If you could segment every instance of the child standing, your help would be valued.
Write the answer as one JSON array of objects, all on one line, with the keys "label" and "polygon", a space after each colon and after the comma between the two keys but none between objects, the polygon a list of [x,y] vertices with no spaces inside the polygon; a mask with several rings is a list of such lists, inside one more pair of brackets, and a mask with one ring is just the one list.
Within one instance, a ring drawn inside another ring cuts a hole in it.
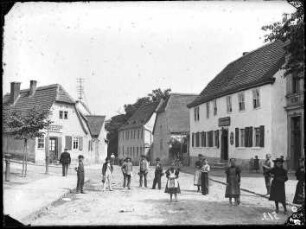
[{"label": "child standing", "polygon": [[155,189],[156,185],[157,184],[158,184],[158,188],[160,191],[161,187],[161,178],[163,175],[163,169],[159,158],[156,158],[156,162],[155,175],[153,182],[152,190],[153,189]]},{"label": "child standing", "polygon": [[83,155],[79,155],[78,158],[78,167],[75,167],[75,169],[77,173],[77,184],[76,193],[80,193],[85,194],[85,192],[83,190],[85,174],[84,173],[84,165],[83,163],[84,157]]},{"label": "child standing", "polygon": [[210,166],[209,166],[206,158],[203,159],[203,164],[201,170],[201,183],[202,193],[203,195],[207,195],[209,191],[209,179],[208,174],[210,170]]},{"label": "child standing", "polygon": [[236,199],[235,200],[235,204],[236,206],[240,204],[240,181],[241,177],[240,175],[241,171],[239,167],[237,166],[236,165],[235,160],[236,159],[232,158],[230,160],[230,166],[226,169],[225,174],[226,172],[226,189],[225,198],[229,198],[229,202],[231,206],[232,204],[232,198]]},{"label": "child standing", "polygon": [[197,192],[200,192],[201,184],[201,169],[203,160],[203,156],[204,155],[200,154],[198,156],[198,161],[196,161],[195,165],[196,169],[194,177],[194,185],[197,186]]},{"label": "child standing", "polygon": [[130,186],[132,173],[133,169],[133,165],[131,161],[131,159],[132,158],[128,157],[127,156],[125,164],[124,162],[122,166],[122,171],[124,175],[124,182],[123,187],[125,187],[126,183],[126,179],[127,181],[127,185],[128,189],[131,189]]},{"label": "child standing", "polygon": [[254,169],[256,172],[257,174],[259,171],[259,159],[257,155],[256,154],[254,161]]},{"label": "child standing", "polygon": [[108,183],[109,191],[113,191],[112,187],[111,186],[112,179],[113,165],[111,164],[111,160],[108,158],[106,158],[105,162],[102,167],[102,190],[105,191],[105,183],[107,179]]},{"label": "child standing", "polygon": [[168,178],[165,190],[165,193],[169,193],[170,195],[170,202],[172,202],[172,195],[174,194],[176,202],[177,200],[177,194],[180,193],[180,187],[178,182],[178,178],[179,170],[174,168],[172,165],[166,172],[166,177]]}]

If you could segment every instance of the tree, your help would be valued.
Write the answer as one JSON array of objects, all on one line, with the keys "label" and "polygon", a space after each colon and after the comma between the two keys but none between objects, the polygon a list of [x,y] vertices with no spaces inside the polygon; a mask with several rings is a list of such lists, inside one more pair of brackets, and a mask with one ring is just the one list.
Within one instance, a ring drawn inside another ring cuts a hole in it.
[{"label": "tree", "polygon": [[153,92],[148,94],[148,95],[151,99],[154,102],[158,102],[162,99],[166,100],[170,95],[171,89],[169,88],[162,91],[160,88],[156,89],[151,91]]},{"label": "tree", "polygon": [[48,119],[49,111],[43,110],[38,107],[34,107],[28,111],[22,112],[6,110],[4,113],[4,133],[14,136],[15,139],[24,140],[24,152],[23,159],[22,176],[26,177],[27,171],[27,162],[28,158],[27,145],[29,139],[33,139],[36,137],[40,137],[45,134],[42,130],[48,128],[52,122]]},{"label": "tree", "polygon": [[304,25],[304,2],[295,0],[287,0],[288,3],[293,6],[296,10],[295,12],[289,15],[284,13],[283,17],[282,22],[276,22],[270,25],[263,26],[262,29],[270,33],[265,35],[265,42],[269,41],[272,42],[276,40],[280,40],[284,42],[288,42],[288,45],[285,46],[286,53],[288,54],[288,59],[284,66],[285,72],[285,76],[292,74],[303,77],[305,69],[305,64]]}]

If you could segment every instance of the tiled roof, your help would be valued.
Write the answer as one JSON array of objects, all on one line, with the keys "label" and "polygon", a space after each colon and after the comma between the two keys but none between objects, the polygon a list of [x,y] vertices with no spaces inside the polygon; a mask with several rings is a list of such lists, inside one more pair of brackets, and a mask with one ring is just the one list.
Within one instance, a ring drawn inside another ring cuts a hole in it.
[{"label": "tiled roof", "polygon": [[100,133],[106,116],[89,115],[85,116],[87,121],[87,125],[92,136],[94,136],[98,137]]},{"label": "tiled roof", "polygon": [[146,104],[137,109],[136,111],[130,118],[120,129],[124,129],[133,128],[139,127],[145,125],[150,119],[152,115],[155,111],[156,107],[158,106],[158,102],[153,102],[149,104]]},{"label": "tiled roof", "polygon": [[275,82],[274,74],[278,71],[285,61],[285,51],[283,48],[286,44],[280,41],[277,41],[263,46],[258,49],[248,53],[240,58],[234,61],[228,65],[211,81],[194,101],[187,106],[190,108],[196,106],[214,99],[240,91],[266,84],[271,84]]},{"label": "tiled roof", "polygon": [[29,89],[24,90],[20,90],[20,95],[14,105],[10,104],[10,95],[9,93],[3,96],[3,105],[4,109],[8,110],[12,110],[19,111],[23,112],[33,108],[34,106],[38,106],[40,109],[49,110],[51,110],[50,109],[54,102],[62,102],[71,104],[75,104],[75,102],[70,96],[63,88],[61,85],[55,84],[54,85],[50,85],[41,87],[38,87],[35,92],[33,96],[29,96]]}]

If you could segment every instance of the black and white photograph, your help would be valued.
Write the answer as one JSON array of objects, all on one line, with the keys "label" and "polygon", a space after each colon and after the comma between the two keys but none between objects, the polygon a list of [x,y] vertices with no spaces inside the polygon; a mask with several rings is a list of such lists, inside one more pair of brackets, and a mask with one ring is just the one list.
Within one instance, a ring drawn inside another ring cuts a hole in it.
[{"label": "black and white photograph", "polygon": [[220,226],[283,225],[301,226],[305,224],[305,164],[304,115],[305,71],[304,0],[204,0],[200,1],[115,1],[27,2],[11,1],[1,2],[2,42],[2,116],[3,226],[173,226],[216,225]]}]

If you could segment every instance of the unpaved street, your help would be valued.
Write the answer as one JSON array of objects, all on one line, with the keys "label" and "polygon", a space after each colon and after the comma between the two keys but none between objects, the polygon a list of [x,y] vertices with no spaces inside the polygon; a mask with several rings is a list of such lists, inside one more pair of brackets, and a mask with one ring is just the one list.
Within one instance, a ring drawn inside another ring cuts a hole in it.
[{"label": "unpaved street", "polygon": [[53,206],[46,211],[41,213],[38,218],[28,222],[32,225],[141,225],[166,225],[181,224],[181,225],[202,224],[282,224],[288,216],[283,215],[282,207],[280,213],[275,216],[273,215],[274,203],[265,199],[242,191],[241,200],[241,205],[237,207],[228,205],[228,199],[224,199],[225,186],[214,182],[210,182],[210,193],[207,197],[196,192],[196,188],[193,184],[193,176],[188,174],[181,173],[179,180],[182,192],[178,198],[178,202],[169,203],[169,195],[164,192],[166,177],[162,178],[162,190],[152,190],[151,187],[153,179],[153,171],[150,172],[148,179],[149,188],[139,188],[138,176],[135,171],[132,180],[132,190],[122,189],[122,175],[120,169],[116,165],[114,173],[114,191],[101,192],[100,170],[86,174],[91,177],[91,182],[85,187],[86,194],[75,194],[73,193],[68,196],[72,200],[68,201],[60,200]]}]

